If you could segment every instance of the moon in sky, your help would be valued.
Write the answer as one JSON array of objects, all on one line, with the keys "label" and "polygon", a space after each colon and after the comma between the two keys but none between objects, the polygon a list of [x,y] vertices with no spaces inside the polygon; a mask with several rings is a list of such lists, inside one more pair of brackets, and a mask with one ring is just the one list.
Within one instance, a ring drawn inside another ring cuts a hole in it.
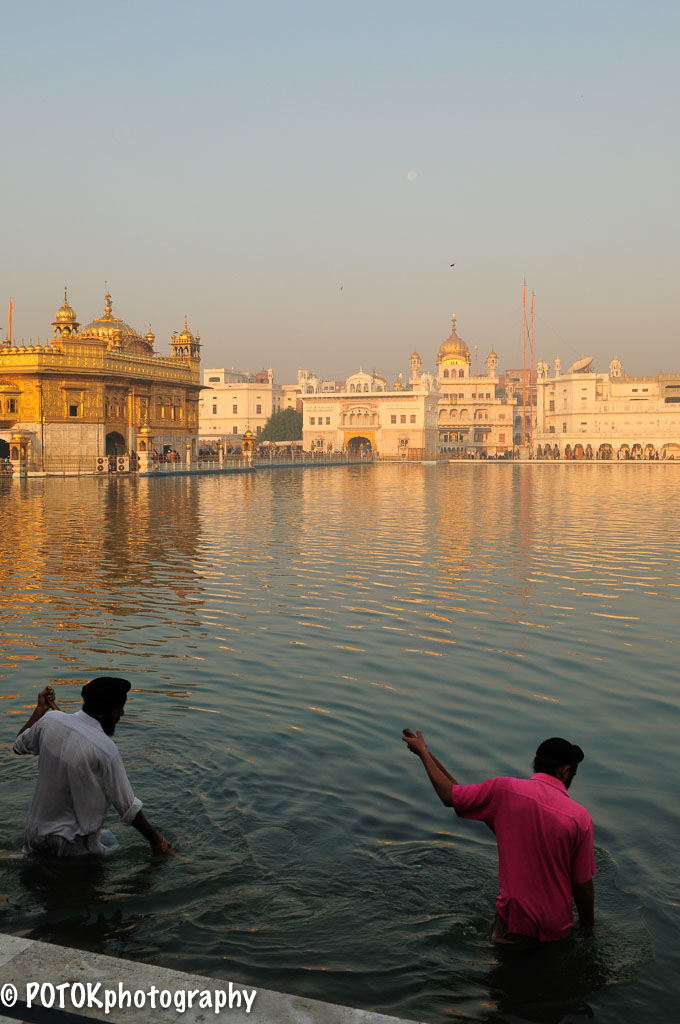
[{"label": "moon in sky", "polygon": [[408,172],[407,177],[408,182],[414,182],[417,177],[417,172],[413,170],[412,170]]}]

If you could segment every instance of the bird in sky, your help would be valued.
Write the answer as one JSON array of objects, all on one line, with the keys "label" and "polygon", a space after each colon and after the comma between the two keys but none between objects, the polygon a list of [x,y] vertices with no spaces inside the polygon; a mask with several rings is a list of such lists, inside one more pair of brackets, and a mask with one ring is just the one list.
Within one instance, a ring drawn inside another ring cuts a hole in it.
[{"label": "bird in sky", "polygon": [[453,263],[449,265],[451,266],[449,267],[454,267],[455,265],[455,263]]}]

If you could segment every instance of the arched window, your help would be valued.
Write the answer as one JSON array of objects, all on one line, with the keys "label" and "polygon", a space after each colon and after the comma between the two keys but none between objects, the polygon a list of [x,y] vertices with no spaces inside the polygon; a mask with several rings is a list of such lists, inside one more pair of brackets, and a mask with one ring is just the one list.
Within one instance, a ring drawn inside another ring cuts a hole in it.
[{"label": "arched window", "polygon": [[443,377],[446,379],[450,378],[449,377],[449,373],[448,369],[444,369],[443,373]]},{"label": "arched window", "polygon": [[368,383],[365,383],[363,388],[364,392],[369,392],[369,387]]},{"label": "arched window", "polygon": [[464,371],[465,370],[461,369],[458,374],[459,378],[464,378]]}]

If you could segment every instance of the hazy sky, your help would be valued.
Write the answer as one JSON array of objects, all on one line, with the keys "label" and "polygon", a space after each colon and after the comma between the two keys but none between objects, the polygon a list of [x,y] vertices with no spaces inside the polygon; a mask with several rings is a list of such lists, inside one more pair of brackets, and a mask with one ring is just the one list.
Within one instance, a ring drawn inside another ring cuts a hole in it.
[{"label": "hazy sky", "polygon": [[293,379],[299,365],[342,378],[362,365],[391,375],[404,368],[414,347],[431,369],[455,311],[459,333],[482,360],[493,346],[503,367],[522,365],[522,278],[536,293],[536,355],[568,365],[582,354],[593,355],[599,370],[617,353],[631,374],[680,369],[677,341],[679,27],[680,5],[665,2],[523,2],[262,0],[69,2],[23,2],[3,5],[1,295],[14,301],[14,337],[46,339],[65,284],[82,324],[103,311],[105,280],[113,294],[114,312],[144,332],[151,322],[161,354],[186,314],[203,341],[203,365],[256,369],[272,364],[279,383]]}]

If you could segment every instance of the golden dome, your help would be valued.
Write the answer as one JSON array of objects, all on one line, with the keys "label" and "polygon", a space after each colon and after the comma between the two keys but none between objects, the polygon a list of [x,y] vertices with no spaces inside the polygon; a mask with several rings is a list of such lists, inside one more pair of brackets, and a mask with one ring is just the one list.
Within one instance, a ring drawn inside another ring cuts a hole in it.
[{"label": "golden dome", "polygon": [[182,342],[193,342],[194,338],[191,332],[188,328],[187,318],[185,315],[185,323],[183,331],[180,333],[178,341]]},{"label": "golden dome", "polygon": [[149,343],[144,341],[136,330],[119,318],[113,316],[112,309],[111,295],[107,292],[105,298],[105,313],[85,326],[81,332],[81,337],[96,338],[117,345],[125,345],[131,343],[140,343],[144,346]]},{"label": "golden dome", "polygon": [[65,323],[73,323],[76,318],[75,310],[68,304],[67,289],[65,286],[64,293],[64,302],[61,307],[57,310],[55,317],[55,321],[60,324]]},{"label": "golden dome", "polygon": [[155,339],[155,335],[152,330],[149,324],[149,330],[146,335],[145,338],[149,345],[153,346]]},{"label": "golden dome", "polygon": [[440,346],[437,359],[437,364],[455,364],[470,363],[470,354],[468,346],[463,340],[459,338],[456,332],[456,318],[454,313],[452,320],[452,330],[451,334]]}]

